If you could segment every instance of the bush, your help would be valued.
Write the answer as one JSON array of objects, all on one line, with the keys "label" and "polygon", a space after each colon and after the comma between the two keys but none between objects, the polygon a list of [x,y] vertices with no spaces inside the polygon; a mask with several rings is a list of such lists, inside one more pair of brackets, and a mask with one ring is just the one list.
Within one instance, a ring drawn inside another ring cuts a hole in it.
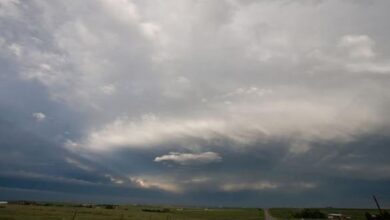
[{"label": "bush", "polygon": [[162,209],[142,209],[143,212],[152,212],[165,213],[170,212],[170,209],[166,208]]},{"label": "bush", "polygon": [[114,205],[108,204],[103,206],[107,209],[114,209],[117,207]]},{"label": "bush", "polygon": [[379,214],[373,215],[367,212],[365,214],[367,220],[389,220],[390,218],[390,213],[386,211],[382,212],[382,214]]},{"label": "bush", "polygon": [[295,218],[305,218],[320,219],[328,217],[323,213],[317,209],[304,209],[301,211],[293,214],[294,219]]}]

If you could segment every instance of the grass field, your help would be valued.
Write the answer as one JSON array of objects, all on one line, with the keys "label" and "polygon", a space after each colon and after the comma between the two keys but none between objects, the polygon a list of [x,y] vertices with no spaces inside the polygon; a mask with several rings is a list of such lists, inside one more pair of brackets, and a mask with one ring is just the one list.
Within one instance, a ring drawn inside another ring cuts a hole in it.
[{"label": "grass field", "polygon": [[[18,205],[11,204],[0,207],[0,220],[72,220],[75,212],[77,211],[75,220],[124,220],[128,219],[143,220],[209,220],[235,220],[239,219],[246,220],[259,220],[264,219],[264,214],[262,210],[256,209],[237,209],[233,208],[225,209],[220,208],[212,209],[207,209],[163,207],[130,206],[119,206],[114,209],[107,209],[103,207],[95,207],[91,208],[79,207],[73,207],[69,205],[59,206],[27,205]],[[163,208],[170,209],[163,212],[155,212],[152,210],[163,210]],[[153,211],[145,211],[145,209],[151,210]]]},{"label": "grass field", "polygon": [[[352,220],[366,220],[365,213],[368,212],[372,214],[379,214],[378,210],[374,209],[349,209],[329,208],[319,208],[320,211],[326,214],[333,213],[340,213],[351,217]],[[273,217],[281,219],[293,219],[292,217],[292,213],[300,211],[302,209],[284,208],[272,208],[271,210],[270,208],[270,213]]]}]

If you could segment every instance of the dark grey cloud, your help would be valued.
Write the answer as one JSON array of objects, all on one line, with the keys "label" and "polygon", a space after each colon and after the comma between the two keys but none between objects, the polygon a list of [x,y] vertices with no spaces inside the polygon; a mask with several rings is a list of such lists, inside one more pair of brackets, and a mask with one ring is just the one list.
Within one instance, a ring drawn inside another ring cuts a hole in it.
[{"label": "dark grey cloud", "polygon": [[387,42],[390,34],[388,26],[388,1],[257,1],[115,1],[95,0],[62,2],[39,0],[28,2],[16,0],[0,0],[0,187],[1,197],[9,199],[39,199],[77,201],[142,202],[221,205],[270,206],[329,206],[371,206],[370,195],[376,193],[385,205],[389,205],[390,164],[387,159],[389,139],[390,48]]}]

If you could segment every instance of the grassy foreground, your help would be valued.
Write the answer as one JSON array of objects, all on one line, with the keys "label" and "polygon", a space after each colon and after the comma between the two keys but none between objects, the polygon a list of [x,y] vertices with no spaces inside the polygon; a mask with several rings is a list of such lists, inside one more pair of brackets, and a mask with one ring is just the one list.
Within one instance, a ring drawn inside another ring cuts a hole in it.
[{"label": "grassy foreground", "polygon": [[[319,208],[320,211],[326,214],[335,213],[340,213],[351,217],[352,220],[366,220],[365,213],[368,212],[372,214],[379,214],[378,210],[374,209],[349,209],[329,208]],[[269,210],[271,215],[276,218],[285,219],[293,219],[292,214],[301,210],[302,209],[286,208],[273,208]]]},{"label": "grassy foreground", "polygon": [[118,206],[113,209],[108,209],[102,206],[89,208],[85,207],[73,207],[70,205],[52,205],[48,206],[38,205],[20,205],[11,204],[0,207],[0,220],[72,220],[75,213],[76,212],[75,220],[128,220],[132,219],[141,220],[205,220],[209,219],[218,220],[240,219],[245,220],[258,220],[264,219],[264,214],[262,210],[258,209],[241,209],[235,208],[223,209],[185,208],[163,207],[153,207],[126,205]]}]

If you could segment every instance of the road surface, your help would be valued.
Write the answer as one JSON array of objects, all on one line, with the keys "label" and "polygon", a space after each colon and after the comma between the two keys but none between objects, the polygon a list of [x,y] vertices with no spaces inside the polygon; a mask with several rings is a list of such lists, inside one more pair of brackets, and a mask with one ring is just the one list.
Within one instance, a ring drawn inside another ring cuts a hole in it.
[{"label": "road surface", "polygon": [[277,219],[271,216],[268,209],[264,209],[265,220],[277,220]]}]

